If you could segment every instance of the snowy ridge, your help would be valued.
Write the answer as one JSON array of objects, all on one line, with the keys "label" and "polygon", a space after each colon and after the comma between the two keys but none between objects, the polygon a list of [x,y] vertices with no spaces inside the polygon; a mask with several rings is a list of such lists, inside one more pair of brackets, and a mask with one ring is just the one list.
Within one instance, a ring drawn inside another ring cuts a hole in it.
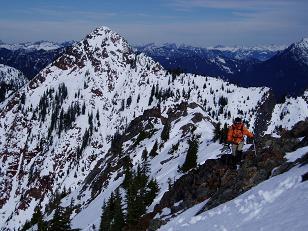
[{"label": "snowy ridge", "polygon": [[21,49],[30,51],[31,50],[43,50],[48,51],[58,49],[68,45],[71,45],[75,42],[73,41],[61,43],[57,43],[48,41],[39,41],[37,42],[32,42],[20,43],[12,44],[0,43],[0,48],[4,48],[10,50],[17,50]]},{"label": "snowy ridge", "polygon": [[225,46],[217,45],[219,46],[206,47],[211,50],[229,51],[233,52],[242,51],[271,51],[275,52],[283,50],[288,46],[282,45],[269,45],[251,46]]},{"label": "snowy ridge", "polygon": [[[168,112],[182,102],[193,103],[179,118],[171,123],[171,138],[160,147],[159,155],[151,159],[151,175],[157,179],[161,191],[148,210],[152,209],[166,190],[168,178],[176,178],[180,176],[177,172],[177,167],[183,163],[188,146],[187,141],[191,136],[190,130],[193,124],[196,128],[195,133],[200,135],[200,143],[198,163],[202,163],[207,159],[216,157],[219,153],[221,145],[211,142],[215,123],[218,122],[230,124],[236,116],[240,116],[247,121],[250,129],[254,129],[258,108],[268,99],[269,88],[242,88],[216,78],[183,74],[172,76],[157,63],[143,54],[136,55],[123,37],[106,27],[96,29],[42,71],[10,100],[5,105],[0,115],[0,168],[0,193],[0,224],[11,229],[20,227],[25,221],[30,219],[35,208],[39,203],[44,210],[57,192],[70,191],[61,201],[63,206],[71,203],[79,209],[75,210],[71,218],[74,227],[86,230],[94,224],[98,224],[100,217],[100,211],[103,201],[121,182],[122,178],[117,176],[124,170],[120,167],[116,168],[119,156],[108,156],[112,138],[116,132],[124,133],[127,127],[134,118],[141,116],[149,109],[160,108],[162,118],[153,119],[154,132],[151,137],[141,142],[133,149],[129,149],[134,139],[127,141],[123,144],[124,153],[129,154],[134,165],[140,160],[142,151],[146,148],[150,150],[156,140],[162,145],[160,137],[163,129],[162,120],[168,118]],[[95,177],[89,181],[89,175],[97,175],[96,169],[109,175],[99,189],[95,189]],[[61,115],[65,118],[72,114],[74,115],[66,125],[61,124]],[[180,146],[171,159],[169,152],[178,142]],[[108,171],[108,166],[114,167],[114,171]],[[87,141],[85,133],[90,137]]]},{"label": "snowy ridge", "polygon": [[[306,165],[301,167],[297,166],[282,175],[276,176],[260,184],[236,198],[215,208],[198,215],[195,214],[206,204],[206,201],[187,210],[180,215],[174,218],[167,224],[159,229],[161,231],[180,231],[189,230],[193,231],[206,230],[238,230],[236,231],[255,230],[291,230],[298,231],[305,230],[308,226],[308,222],[306,218],[308,198],[307,194],[308,186],[308,181],[302,182],[302,175],[308,171],[308,166]],[[287,154],[290,156],[295,155],[299,157],[307,152],[307,147],[304,152],[299,150],[301,153],[296,152]]]},{"label": "snowy ridge", "polygon": [[290,130],[297,122],[307,120],[308,116],[308,93],[307,89],[303,95],[303,96],[298,97],[294,98],[286,98],[285,102],[284,103],[275,105],[274,111],[273,111],[271,120],[269,123],[268,130],[264,133],[269,134],[273,134],[278,135],[279,133],[279,129],[283,129]]}]

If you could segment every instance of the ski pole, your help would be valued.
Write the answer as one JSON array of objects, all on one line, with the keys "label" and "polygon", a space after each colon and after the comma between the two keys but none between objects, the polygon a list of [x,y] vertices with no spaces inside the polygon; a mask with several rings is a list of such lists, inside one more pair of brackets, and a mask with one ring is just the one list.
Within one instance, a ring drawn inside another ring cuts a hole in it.
[{"label": "ski pole", "polygon": [[257,156],[256,152],[256,148],[254,138],[253,141],[254,148],[255,158]]}]

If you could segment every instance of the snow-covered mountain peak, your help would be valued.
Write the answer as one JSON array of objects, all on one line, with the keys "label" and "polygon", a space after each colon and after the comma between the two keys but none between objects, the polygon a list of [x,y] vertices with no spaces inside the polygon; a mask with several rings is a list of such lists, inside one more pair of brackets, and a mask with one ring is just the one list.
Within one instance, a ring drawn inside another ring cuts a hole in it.
[{"label": "snow-covered mountain peak", "polygon": [[81,41],[70,48],[58,59],[55,62],[55,66],[63,70],[67,70],[74,66],[75,71],[85,68],[89,72],[94,66],[94,72],[98,72],[102,73],[105,72],[109,72],[112,70],[116,71],[119,66],[125,67],[124,66],[133,62],[134,57],[132,56],[133,52],[132,48],[128,44],[124,38],[118,34],[114,32],[107,27],[101,27],[96,29],[89,34]]},{"label": "snow-covered mountain peak", "polygon": [[107,27],[103,26],[104,27],[99,27],[94,30],[89,34],[86,37],[82,42],[85,43],[85,42],[89,43],[89,45],[94,47],[97,48],[109,47],[110,48],[117,48],[117,50],[124,50],[128,48],[129,46],[126,40],[121,36]]},{"label": "snow-covered mountain peak", "polygon": [[288,53],[290,52],[293,58],[294,59],[299,62],[305,65],[308,65],[308,38],[303,38],[301,41],[294,43],[288,47],[289,48],[285,50],[286,55],[290,54]]}]

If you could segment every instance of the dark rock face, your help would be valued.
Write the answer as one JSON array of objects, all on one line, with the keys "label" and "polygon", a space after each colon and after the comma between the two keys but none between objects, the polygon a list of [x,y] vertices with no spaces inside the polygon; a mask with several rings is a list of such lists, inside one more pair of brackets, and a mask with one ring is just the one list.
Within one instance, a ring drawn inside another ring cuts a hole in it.
[{"label": "dark rock face", "polygon": [[272,113],[274,109],[276,102],[276,100],[274,95],[271,90],[265,100],[264,98],[264,102],[258,109],[257,115],[258,115],[255,122],[255,129],[254,133],[260,136],[261,135],[265,132],[268,126],[268,124],[271,119]]},{"label": "dark rock face", "polygon": [[302,176],[302,182],[307,181],[308,179],[308,172],[303,175]]},{"label": "dark rock face", "polygon": [[[302,144],[299,138],[304,134],[307,139],[308,126],[307,122],[300,122],[294,128],[279,139],[266,136],[258,140],[257,147],[257,155],[256,157],[253,150],[249,150],[245,153],[243,161],[237,167],[234,158],[230,155],[223,155],[217,159],[210,159],[196,169],[194,169],[176,181],[171,189],[164,194],[159,204],[155,207],[153,217],[157,214],[161,212],[163,208],[171,208],[171,214],[187,209],[200,202],[209,199],[205,206],[198,212],[200,213],[213,208],[221,204],[233,199],[251,188],[272,176],[280,174],[287,171],[294,166],[298,164],[307,164],[308,154],[292,163],[286,162],[284,156],[286,152],[290,152],[300,148]],[[156,230],[158,226],[164,224],[165,220],[163,218],[150,221],[149,226],[149,230]],[[303,174],[302,181],[307,180],[307,174]]]}]

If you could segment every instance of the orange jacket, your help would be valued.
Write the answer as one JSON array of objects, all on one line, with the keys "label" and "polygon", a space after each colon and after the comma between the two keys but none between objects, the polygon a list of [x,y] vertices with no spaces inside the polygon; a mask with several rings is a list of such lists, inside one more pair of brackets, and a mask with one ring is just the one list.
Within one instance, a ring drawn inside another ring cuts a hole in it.
[{"label": "orange jacket", "polygon": [[238,144],[243,141],[244,137],[244,135],[249,136],[247,137],[253,138],[253,134],[247,129],[243,123],[239,123],[241,124],[233,124],[233,125],[229,127],[228,132],[227,138],[227,142],[231,142],[237,144]]}]

